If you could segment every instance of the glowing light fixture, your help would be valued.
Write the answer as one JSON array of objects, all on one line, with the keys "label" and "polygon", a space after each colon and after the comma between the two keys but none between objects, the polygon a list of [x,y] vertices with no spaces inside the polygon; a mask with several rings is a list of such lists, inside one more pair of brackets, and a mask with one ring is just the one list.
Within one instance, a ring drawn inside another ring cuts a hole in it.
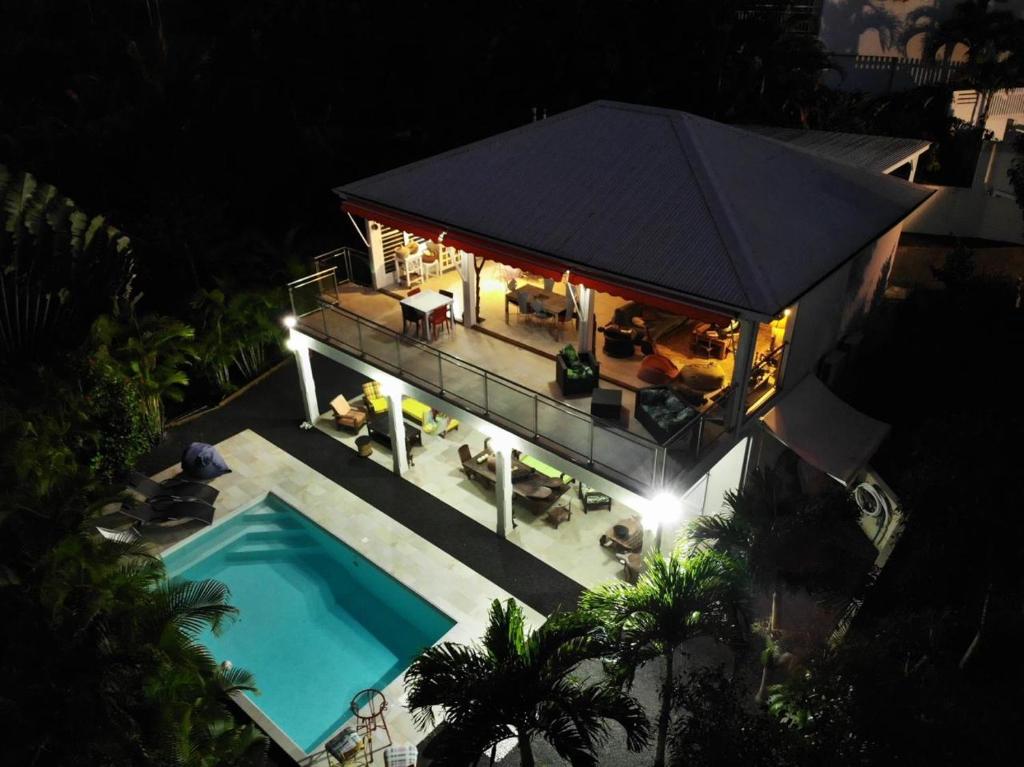
[{"label": "glowing light fixture", "polygon": [[289,315],[283,318],[283,322],[284,326],[289,329],[294,329],[297,325],[297,319],[294,315]]},{"label": "glowing light fixture", "polygon": [[658,530],[664,525],[678,520],[682,513],[682,500],[677,496],[668,492],[661,492],[652,499],[642,513],[642,517],[645,529]]}]

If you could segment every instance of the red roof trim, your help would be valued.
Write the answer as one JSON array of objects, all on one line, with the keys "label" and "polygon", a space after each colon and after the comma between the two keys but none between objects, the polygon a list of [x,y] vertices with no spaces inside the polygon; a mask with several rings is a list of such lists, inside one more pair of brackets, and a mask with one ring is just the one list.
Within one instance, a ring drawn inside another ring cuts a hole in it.
[{"label": "red roof trim", "polygon": [[444,230],[438,224],[410,214],[399,213],[381,206],[347,200],[342,203],[341,210],[438,242],[442,231],[446,231],[444,244],[545,277],[560,279],[567,269],[571,271],[571,281],[614,296],[643,303],[665,311],[716,324],[728,324],[732,316],[661,296],[585,274],[555,261],[523,250],[455,230]]}]

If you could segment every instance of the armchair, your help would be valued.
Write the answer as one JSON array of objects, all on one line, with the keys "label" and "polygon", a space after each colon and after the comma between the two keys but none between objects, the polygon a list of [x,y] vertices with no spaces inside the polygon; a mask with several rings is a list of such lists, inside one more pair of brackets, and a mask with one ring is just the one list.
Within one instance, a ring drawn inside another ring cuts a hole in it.
[{"label": "armchair", "polygon": [[363,384],[362,388],[363,392],[363,397],[367,413],[380,414],[388,411],[388,399],[384,395],[382,391],[380,382],[376,381],[370,381]]},{"label": "armchair", "polygon": [[366,423],[366,412],[358,409],[352,408],[348,401],[342,394],[332,400],[330,404],[334,418],[335,424],[338,429],[346,428],[352,431],[358,431]]},{"label": "armchair", "polygon": [[556,355],[556,380],[564,396],[577,396],[588,395],[598,385],[600,365],[591,353],[586,352],[579,354],[570,344]]}]

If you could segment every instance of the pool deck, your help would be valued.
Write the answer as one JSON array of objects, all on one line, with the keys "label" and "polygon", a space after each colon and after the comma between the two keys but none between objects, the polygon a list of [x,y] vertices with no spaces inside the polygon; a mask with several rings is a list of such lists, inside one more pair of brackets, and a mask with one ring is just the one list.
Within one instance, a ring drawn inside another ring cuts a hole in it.
[{"label": "pool deck", "polygon": [[[151,475],[177,463],[185,447],[194,440],[215,444],[248,429],[456,559],[543,615],[574,607],[583,589],[577,582],[514,543],[501,538],[438,497],[397,476],[379,463],[359,458],[352,450],[340,449],[336,440],[317,429],[305,431],[298,428],[303,416],[296,369],[289,363],[225,406],[168,432],[163,441],[138,464],[138,470]],[[312,354],[321,413],[329,410],[329,401],[339,393],[357,394],[365,378],[342,366]]]},{"label": "pool deck", "polygon": [[[248,429],[218,443],[218,448],[233,471],[210,482],[221,491],[217,504],[218,512],[214,528],[272,492],[456,621],[455,625],[438,641],[476,642],[486,627],[489,606],[493,599],[506,600],[512,595],[357,496],[330,480],[252,431]],[[394,743],[418,743],[425,734],[417,730],[405,705],[404,673],[382,690],[390,705],[387,720]],[[274,725],[259,709],[259,697],[254,701],[239,695],[238,704],[292,758],[304,765],[326,763],[321,746],[313,749],[310,757]],[[174,544],[164,539],[167,548],[177,548],[205,531],[188,525],[192,532]],[[528,624],[535,627],[543,623],[544,615],[526,606]],[[178,473],[178,467],[173,465],[154,476],[161,480]],[[259,669],[249,669],[255,673],[258,685]],[[354,719],[342,724],[354,727]]]},{"label": "pool deck", "polygon": [[[168,432],[163,441],[138,465],[140,471],[162,478],[178,473],[177,463],[186,444],[196,441],[218,444],[233,472],[211,482],[221,490],[216,525],[272,491],[458,621],[442,640],[470,643],[482,636],[490,600],[513,597],[525,605],[529,624],[536,627],[551,613],[574,606],[583,587],[510,541],[504,540],[460,511],[375,462],[363,460],[322,431],[299,429],[302,409],[294,366],[289,363],[228,404]],[[314,360],[322,411],[336,392],[357,392],[364,378],[327,360]],[[383,691],[394,706],[387,720],[395,743],[420,743],[426,734],[417,730],[403,704],[402,676]],[[253,719],[271,734],[289,757],[302,764],[322,764],[324,754],[308,757],[292,746],[248,700],[239,703]],[[202,527],[188,523],[179,526],[153,527],[147,537],[162,550],[201,532]]]}]

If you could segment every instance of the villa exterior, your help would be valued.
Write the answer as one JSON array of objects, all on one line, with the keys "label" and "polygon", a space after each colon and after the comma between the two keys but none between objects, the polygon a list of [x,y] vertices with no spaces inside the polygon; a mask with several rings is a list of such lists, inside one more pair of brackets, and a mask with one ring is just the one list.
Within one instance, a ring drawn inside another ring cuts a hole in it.
[{"label": "villa exterior", "polygon": [[[664,548],[689,517],[719,510],[723,498],[770,449],[762,437],[770,432],[814,468],[851,487],[860,482],[886,428],[845,406],[821,383],[841,346],[883,296],[904,219],[932,194],[888,172],[913,166],[926,145],[913,141],[867,163],[848,156],[841,142],[805,147],[683,113],[609,102],[598,102],[335,190],[365,241],[372,288],[353,284],[350,252],[291,287],[296,322],[290,330],[310,425],[321,419],[309,354],[314,351],[382,383],[390,445],[404,445],[412,425],[403,398],[458,419],[464,432],[487,436],[495,533],[509,536],[515,523],[516,468],[526,455],[583,489],[602,493],[639,514]],[[601,396],[566,389],[554,359],[568,342],[599,364]],[[393,450],[392,467],[400,476],[409,471],[409,453]],[[683,514],[659,514],[667,493],[681,501]],[[441,300],[437,307],[415,314],[428,295]]]}]

